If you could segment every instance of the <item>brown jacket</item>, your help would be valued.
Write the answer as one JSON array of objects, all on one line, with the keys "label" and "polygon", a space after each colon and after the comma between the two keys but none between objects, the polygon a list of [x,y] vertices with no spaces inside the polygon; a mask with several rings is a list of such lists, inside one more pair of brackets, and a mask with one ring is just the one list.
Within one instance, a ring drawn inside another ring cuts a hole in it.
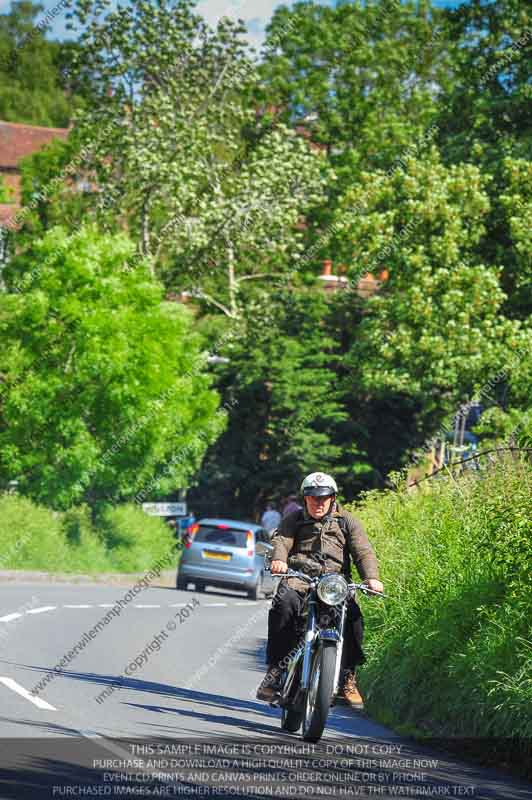
[{"label": "brown jacket", "polygon": [[[337,505],[336,511],[320,520],[315,520],[305,512],[298,511],[288,514],[282,521],[273,539],[273,547],[272,560],[290,561],[290,567],[311,573],[316,572],[348,572],[350,568],[349,557],[351,557],[362,579],[379,578],[378,563],[372,546],[360,522],[349,512],[342,509]],[[287,578],[289,588],[300,589],[306,588],[306,583],[296,578]],[[325,555],[325,561],[323,566],[313,557],[317,552]],[[344,518],[347,537],[347,542],[338,520],[339,516]]]}]

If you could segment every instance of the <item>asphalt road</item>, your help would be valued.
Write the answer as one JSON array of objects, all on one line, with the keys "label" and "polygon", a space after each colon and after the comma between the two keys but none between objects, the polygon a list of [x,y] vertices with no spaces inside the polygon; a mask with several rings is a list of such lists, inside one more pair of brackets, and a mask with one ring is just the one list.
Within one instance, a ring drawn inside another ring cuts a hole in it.
[{"label": "asphalt road", "polygon": [[[210,590],[202,594],[152,587],[127,600],[128,587],[40,583],[0,584],[0,798],[107,796],[284,796],[288,797],[345,796],[430,796],[531,799],[532,785],[512,778],[505,773],[457,762],[454,757],[420,747],[345,707],[333,708],[322,742],[312,750],[299,737],[280,731],[279,711],[255,700],[255,690],[262,676],[268,601],[251,602],[239,593]],[[205,742],[233,748],[228,763],[203,762]],[[120,598],[123,603],[122,611],[90,634]],[[239,772],[219,776],[215,770],[230,767]],[[184,764],[183,757],[195,755],[201,760]],[[61,671],[50,672],[63,659]]]}]

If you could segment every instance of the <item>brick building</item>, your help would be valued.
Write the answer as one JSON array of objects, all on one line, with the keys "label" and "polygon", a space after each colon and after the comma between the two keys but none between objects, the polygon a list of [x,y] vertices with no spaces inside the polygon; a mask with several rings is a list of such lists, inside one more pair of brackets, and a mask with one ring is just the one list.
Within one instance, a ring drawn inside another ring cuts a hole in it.
[{"label": "brick building", "polygon": [[39,150],[56,138],[66,139],[70,130],[66,128],[49,128],[17,123],[5,122],[0,120],[0,175],[6,185],[13,193],[13,202],[8,204],[0,204],[0,225],[8,223],[20,208],[20,184],[21,180],[20,163],[21,159]]}]

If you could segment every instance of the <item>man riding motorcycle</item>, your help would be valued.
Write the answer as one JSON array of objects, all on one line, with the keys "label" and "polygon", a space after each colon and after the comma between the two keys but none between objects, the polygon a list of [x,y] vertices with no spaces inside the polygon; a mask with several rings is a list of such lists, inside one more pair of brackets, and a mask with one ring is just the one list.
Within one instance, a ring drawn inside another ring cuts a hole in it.
[{"label": "man riding motorcycle", "polygon": [[[337,485],[332,476],[316,471],[303,480],[301,487],[305,508],[288,514],[282,521],[274,537],[271,570],[273,574],[282,574],[288,570],[288,558],[292,568],[312,575],[333,572],[341,573],[350,581],[352,559],[364,583],[374,591],[382,593],[384,588],[379,578],[377,559],[361,523],[350,513],[342,509],[336,500]],[[281,581],[269,612],[267,656],[268,670],[257,691],[257,698],[271,703],[280,688],[280,677],[288,655],[297,644],[297,619],[301,611],[305,594],[308,590],[306,582],[297,577],[288,577]],[[362,706],[363,701],[356,684],[355,668],[365,660],[362,649],[363,619],[359,606],[351,599],[348,609],[342,660],[343,676],[339,695],[349,705]]]}]

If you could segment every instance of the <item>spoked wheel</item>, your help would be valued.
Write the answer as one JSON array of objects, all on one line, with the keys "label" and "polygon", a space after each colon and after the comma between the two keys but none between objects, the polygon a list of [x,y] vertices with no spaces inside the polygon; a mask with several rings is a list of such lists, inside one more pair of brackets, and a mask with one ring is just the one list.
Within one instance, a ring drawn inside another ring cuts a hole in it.
[{"label": "spoked wheel", "polygon": [[303,737],[305,741],[317,742],[321,737],[326,723],[333,694],[336,662],[336,645],[321,643],[314,655],[311,672],[310,683],[306,698],[303,722]]}]

